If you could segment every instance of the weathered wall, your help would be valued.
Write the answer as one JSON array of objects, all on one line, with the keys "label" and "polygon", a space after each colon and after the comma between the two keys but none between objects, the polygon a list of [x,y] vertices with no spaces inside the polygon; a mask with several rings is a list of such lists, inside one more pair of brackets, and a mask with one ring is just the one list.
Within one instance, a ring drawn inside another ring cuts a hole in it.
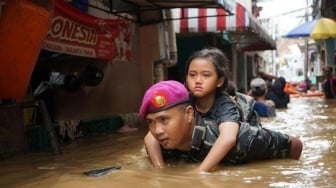
[{"label": "weathered wall", "polygon": [[141,63],[140,71],[141,73],[141,77],[143,88],[143,92],[151,85],[153,84],[153,65],[154,61],[160,59],[159,43],[158,36],[158,26],[156,25],[149,25],[147,26],[143,26],[139,28],[139,48],[140,56],[139,60]]},{"label": "weathered wall", "polygon": [[132,48],[132,62],[96,62],[95,64],[104,71],[104,79],[98,86],[94,87],[85,86],[80,91],[68,92],[63,91],[59,92],[55,95],[55,120],[74,120],[125,113],[130,112],[137,112],[139,108],[144,92],[152,83],[152,63],[159,58],[159,50],[157,36],[157,25],[152,25],[150,26],[144,26],[139,28],[135,35]]}]

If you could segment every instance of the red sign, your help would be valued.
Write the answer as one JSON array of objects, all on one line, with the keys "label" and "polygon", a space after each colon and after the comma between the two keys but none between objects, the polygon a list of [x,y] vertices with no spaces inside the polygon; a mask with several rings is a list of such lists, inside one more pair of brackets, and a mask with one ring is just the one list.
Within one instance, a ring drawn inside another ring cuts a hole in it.
[{"label": "red sign", "polygon": [[130,30],[130,25],[129,21],[122,19],[102,19],[91,16],[75,8],[70,4],[61,0],[55,0],[55,5],[54,14],[51,25],[43,45],[43,48],[50,51],[79,56],[102,59],[115,60],[123,60],[127,61],[130,60],[131,54],[130,37],[131,39]]}]

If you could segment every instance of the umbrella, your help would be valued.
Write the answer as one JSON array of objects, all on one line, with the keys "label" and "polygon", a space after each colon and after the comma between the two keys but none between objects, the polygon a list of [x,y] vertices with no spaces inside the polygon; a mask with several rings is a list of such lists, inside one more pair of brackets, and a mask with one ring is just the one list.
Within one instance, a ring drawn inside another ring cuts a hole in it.
[{"label": "umbrella", "polygon": [[322,18],[315,19],[311,21],[309,21],[301,25],[300,25],[289,32],[283,37],[287,38],[297,38],[302,37],[314,39],[321,39],[336,38],[336,23],[333,19],[326,18],[320,17]]}]

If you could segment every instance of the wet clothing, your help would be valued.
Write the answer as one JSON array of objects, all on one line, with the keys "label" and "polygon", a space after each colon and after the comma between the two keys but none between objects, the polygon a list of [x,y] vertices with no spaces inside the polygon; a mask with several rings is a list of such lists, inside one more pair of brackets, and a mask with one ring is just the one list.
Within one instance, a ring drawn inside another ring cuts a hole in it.
[{"label": "wet clothing", "polygon": [[237,92],[236,95],[236,100],[237,106],[240,112],[241,120],[241,121],[246,122],[253,126],[256,125],[261,125],[260,119],[258,114],[255,110],[254,107],[256,102],[254,98],[248,95],[246,95],[242,93]]},{"label": "wet clothing", "polygon": [[275,117],[276,115],[276,109],[274,107],[266,105],[265,102],[261,101],[257,101],[254,106],[254,110],[257,112],[260,117]]},{"label": "wet clothing", "polygon": [[290,102],[290,97],[288,93],[284,92],[286,81],[283,77],[280,77],[276,79],[274,83],[269,90],[265,97],[265,99],[274,101],[275,105],[275,108],[286,108],[288,103]]},{"label": "wet clothing", "polygon": [[331,99],[335,98],[336,92],[336,78],[334,78],[330,77],[330,78],[324,80],[322,86],[323,86],[323,90],[325,94],[325,96],[327,99]]},{"label": "wet clothing", "polygon": [[[270,159],[283,158],[287,157],[289,153],[290,149],[290,139],[288,135],[266,129],[259,126],[250,126],[248,123],[242,122],[240,126],[236,144],[229,152],[221,162],[224,163],[236,164],[240,164],[245,163],[250,161]],[[199,125],[198,123],[195,127],[192,142],[192,148],[190,152],[190,156],[193,161],[202,161],[206,156],[209,152],[212,146],[216,140],[219,134],[219,130],[218,126],[213,122],[207,121],[209,122],[204,121],[202,118],[198,118]]]},{"label": "wet clothing", "polygon": [[214,104],[212,106],[209,111],[205,114],[203,114],[199,112],[198,113],[202,115],[202,116],[205,121],[210,120],[214,121],[218,125],[223,122],[234,122],[238,123],[242,121],[242,118],[240,113],[237,107],[237,104],[234,102],[232,100],[228,95],[224,94],[220,94],[216,96]]},{"label": "wet clothing", "polygon": [[183,152],[175,150],[164,150],[163,155],[165,159],[170,157],[183,159],[187,159],[191,161],[202,161],[209,152],[219,135],[219,125],[223,122],[235,122],[239,123],[239,131],[236,144],[229,152],[221,162],[222,163],[240,164],[254,160],[258,160],[280,158],[284,158],[288,156],[291,142],[288,135],[266,129],[259,126],[251,126],[245,122],[241,122],[239,113],[235,104],[227,95],[221,95],[216,98],[216,101],[207,114],[202,114],[196,111],[195,114],[195,126],[191,143],[191,150],[187,152]]}]

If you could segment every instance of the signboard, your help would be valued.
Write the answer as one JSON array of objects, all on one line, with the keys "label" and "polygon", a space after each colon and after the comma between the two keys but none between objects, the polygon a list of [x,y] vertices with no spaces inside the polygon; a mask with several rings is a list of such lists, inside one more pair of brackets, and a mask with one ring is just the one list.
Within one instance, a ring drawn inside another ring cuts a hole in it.
[{"label": "signboard", "polygon": [[47,35],[43,44],[43,48],[50,51],[73,55],[94,58],[110,60],[120,60],[129,61],[131,57],[131,50],[130,41],[131,37],[130,32],[130,25],[129,21],[122,19],[103,19],[94,17],[74,7],[70,4],[61,0],[55,0],[55,6],[53,18]]}]

